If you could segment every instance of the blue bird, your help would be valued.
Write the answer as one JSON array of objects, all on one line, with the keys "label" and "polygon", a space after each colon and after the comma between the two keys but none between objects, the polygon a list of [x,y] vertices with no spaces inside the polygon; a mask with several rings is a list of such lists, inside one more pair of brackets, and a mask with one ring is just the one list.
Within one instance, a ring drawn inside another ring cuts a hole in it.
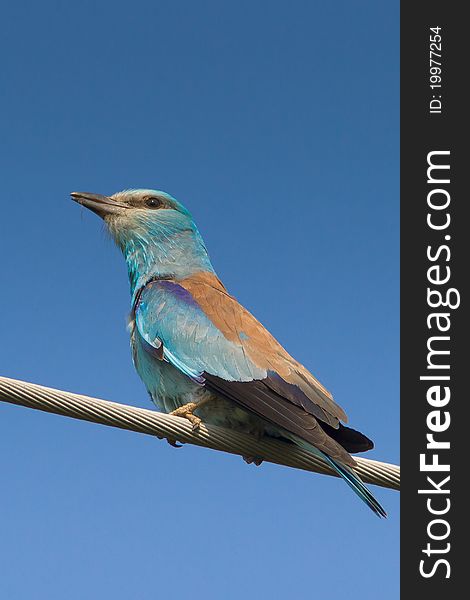
[{"label": "blue bird", "polygon": [[[354,471],[356,463],[350,454],[371,449],[374,445],[365,435],[342,424],[348,420],[342,408],[336,404],[327,389],[303,366],[295,360],[253,316],[230,295],[215,273],[203,240],[188,210],[172,196],[161,191],[139,189],[120,192],[110,196],[78,192],[71,193],[72,199],[101,216],[127,262],[132,301],[130,331],[133,362],[152,399],[161,410],[188,419],[196,430],[202,421],[254,434],[283,438],[324,459],[377,515],[385,517],[386,512]],[[260,457],[244,457],[247,462],[261,463]]]}]

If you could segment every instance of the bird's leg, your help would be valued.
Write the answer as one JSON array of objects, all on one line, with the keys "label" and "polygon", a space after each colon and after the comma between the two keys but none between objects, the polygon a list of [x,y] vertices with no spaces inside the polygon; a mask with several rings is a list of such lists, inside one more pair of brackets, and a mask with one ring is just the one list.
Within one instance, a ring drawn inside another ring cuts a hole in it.
[{"label": "bird's leg", "polygon": [[192,423],[192,428],[195,432],[200,427],[201,419],[192,413],[198,406],[198,404],[194,402],[190,402],[176,409],[169,413],[171,415],[180,417],[184,418],[188,420]]},{"label": "bird's leg", "polygon": [[171,415],[180,417],[185,418],[191,422],[193,431],[197,431],[199,428],[202,421],[201,418],[193,414],[195,410],[199,408],[204,404],[210,400],[210,396],[205,398],[203,398],[197,402],[190,402],[180,407],[169,413]]}]

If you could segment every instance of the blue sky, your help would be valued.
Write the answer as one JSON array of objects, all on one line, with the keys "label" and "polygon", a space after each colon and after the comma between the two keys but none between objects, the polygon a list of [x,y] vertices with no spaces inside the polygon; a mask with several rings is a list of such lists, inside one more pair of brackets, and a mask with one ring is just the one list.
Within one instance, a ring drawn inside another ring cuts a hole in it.
[{"label": "blue sky", "polygon": [[[125,323],[129,303],[125,264],[95,217],[67,199],[71,190],[111,193],[130,186],[165,189],[189,207],[199,225],[217,271],[230,291],[303,363],[333,392],[355,426],[377,442],[370,458],[399,462],[398,280],[399,142],[398,2],[189,2],[161,1],[61,3],[49,1],[5,4],[0,26],[3,89],[0,101],[2,185],[0,233],[3,248],[0,364],[3,375],[150,408],[148,397],[132,366]],[[0,404],[0,565],[0,596],[9,600],[106,598],[143,600],[164,597],[219,599],[298,597],[398,598],[399,494],[373,488],[391,516],[380,522],[340,480],[266,464],[256,469],[236,457],[188,446],[177,450],[153,438]]]}]

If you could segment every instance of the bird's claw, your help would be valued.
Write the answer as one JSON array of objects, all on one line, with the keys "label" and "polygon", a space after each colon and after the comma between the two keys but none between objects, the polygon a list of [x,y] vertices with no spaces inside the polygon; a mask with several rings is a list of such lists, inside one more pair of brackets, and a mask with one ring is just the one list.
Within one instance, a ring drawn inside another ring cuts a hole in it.
[{"label": "bird's claw", "polygon": [[178,441],[174,439],[169,438],[165,438],[169,445],[170,445],[175,448],[180,448],[184,445],[182,443],[178,443]]},{"label": "bird's claw", "polygon": [[254,464],[255,466],[259,466],[262,464],[263,460],[263,459],[259,457],[247,456],[242,456],[243,460],[248,464]]},{"label": "bird's claw", "polygon": [[190,402],[180,407],[169,413],[171,415],[176,416],[187,419],[191,422],[193,433],[199,430],[202,421],[201,418],[193,414],[193,411],[198,407],[198,403]]},{"label": "bird's claw", "polygon": [[163,436],[156,435],[156,437],[160,440],[161,440],[165,439],[169,445],[176,448],[180,448],[184,445],[180,443],[175,439]]},{"label": "bird's claw", "polygon": [[190,421],[192,424],[192,431],[196,433],[199,429],[202,421],[201,418],[191,414],[190,413],[187,417]]}]

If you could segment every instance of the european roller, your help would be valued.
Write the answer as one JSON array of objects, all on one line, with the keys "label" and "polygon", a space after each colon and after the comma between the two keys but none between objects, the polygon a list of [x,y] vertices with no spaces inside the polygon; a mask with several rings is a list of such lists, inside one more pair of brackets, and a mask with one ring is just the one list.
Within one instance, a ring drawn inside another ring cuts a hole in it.
[{"label": "european roller", "polygon": [[[202,237],[188,210],[172,196],[162,191],[141,189],[123,191],[110,196],[78,192],[71,193],[72,199],[101,217],[127,262],[131,293],[130,333],[133,362],[153,401],[162,411],[188,419],[196,430],[203,422],[254,434],[285,439],[324,459],[377,515],[386,516],[384,509],[354,471],[356,463],[351,454],[371,449],[374,445],[365,435],[346,426],[347,416],[328,391],[307,369],[294,359],[248,310],[229,293],[215,273]],[[244,457],[249,462],[261,463],[260,457]]]}]

